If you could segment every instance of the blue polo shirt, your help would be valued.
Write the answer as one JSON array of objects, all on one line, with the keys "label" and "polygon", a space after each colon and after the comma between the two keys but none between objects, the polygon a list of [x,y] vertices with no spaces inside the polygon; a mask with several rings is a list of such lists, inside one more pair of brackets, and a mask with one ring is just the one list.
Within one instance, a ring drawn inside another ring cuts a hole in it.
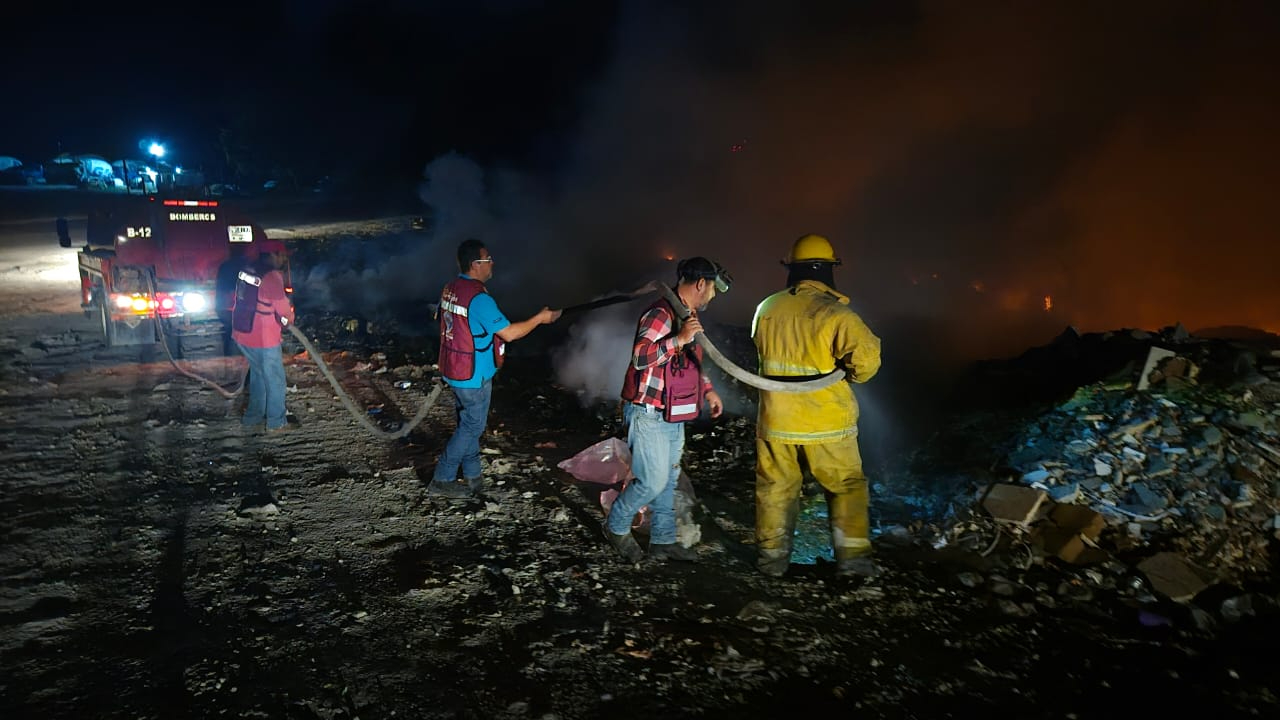
[{"label": "blue polo shirt", "polygon": [[[482,293],[474,297],[468,309],[468,321],[472,336],[476,339],[477,351],[475,355],[475,371],[471,379],[462,381],[445,379],[450,386],[462,388],[478,388],[487,380],[497,374],[492,351],[489,344],[497,333],[512,323],[502,314],[492,296],[487,293]],[[464,274],[459,277],[470,277]],[[481,347],[487,348],[480,352]]]}]

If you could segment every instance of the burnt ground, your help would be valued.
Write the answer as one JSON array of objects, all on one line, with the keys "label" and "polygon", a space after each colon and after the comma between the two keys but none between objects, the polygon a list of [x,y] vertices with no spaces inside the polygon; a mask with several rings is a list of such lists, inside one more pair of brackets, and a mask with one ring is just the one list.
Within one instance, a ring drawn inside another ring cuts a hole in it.
[{"label": "burnt ground", "polygon": [[[92,322],[74,314],[8,316],[0,388],[3,482],[0,497],[0,710],[6,718],[129,717],[410,718],[779,717],[801,709],[846,717],[1084,717],[1208,711],[1219,717],[1280,715],[1275,688],[1280,617],[1264,608],[1231,622],[1197,623],[1191,606],[1135,596],[1124,564],[1102,565],[1089,574],[1047,562],[1028,563],[1012,548],[985,555],[956,543],[943,546],[928,531],[940,510],[971,494],[1010,415],[969,416],[935,437],[946,463],[922,444],[914,462],[883,467],[874,499],[882,577],[841,582],[821,558],[775,580],[753,570],[752,422],[737,417],[691,426],[685,463],[699,499],[693,513],[702,534],[697,565],[620,564],[599,540],[599,486],[576,481],[555,465],[619,429],[610,405],[582,408],[573,394],[550,383],[542,354],[515,352],[497,382],[485,458],[490,486],[483,498],[455,503],[426,496],[423,487],[452,422],[447,395],[405,441],[377,439],[348,417],[308,357],[288,361],[293,429],[270,437],[240,430],[237,403],[181,376],[153,352],[102,348]],[[308,326],[354,397],[388,428],[415,412],[429,382],[430,340],[372,336],[337,342],[339,319],[321,317]],[[188,368],[233,386],[241,365],[197,352]],[[1257,597],[1278,597],[1265,576],[1248,588]],[[1236,586],[1204,601],[1218,602],[1245,589]],[[810,506],[806,519],[820,527],[820,506]]]}]

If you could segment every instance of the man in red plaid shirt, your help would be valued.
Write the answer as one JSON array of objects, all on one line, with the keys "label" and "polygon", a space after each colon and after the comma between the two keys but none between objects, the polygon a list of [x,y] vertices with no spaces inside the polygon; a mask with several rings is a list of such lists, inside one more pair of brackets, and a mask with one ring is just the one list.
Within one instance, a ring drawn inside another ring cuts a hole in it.
[{"label": "man in red plaid shirt", "polygon": [[639,320],[630,363],[623,384],[624,413],[632,459],[631,469],[635,477],[613,503],[604,528],[607,540],[627,562],[639,562],[645,555],[630,532],[635,516],[647,504],[651,512],[649,556],[659,560],[695,561],[696,552],[677,543],[674,498],[684,444],[684,423],[697,417],[704,399],[714,419],[723,413],[723,404],[703,369],[701,348],[692,342],[702,327],[697,315],[720,292],[728,290],[731,279],[721,266],[705,258],[695,256],[678,264],[676,296],[682,307],[677,308],[664,298],[649,306]]}]

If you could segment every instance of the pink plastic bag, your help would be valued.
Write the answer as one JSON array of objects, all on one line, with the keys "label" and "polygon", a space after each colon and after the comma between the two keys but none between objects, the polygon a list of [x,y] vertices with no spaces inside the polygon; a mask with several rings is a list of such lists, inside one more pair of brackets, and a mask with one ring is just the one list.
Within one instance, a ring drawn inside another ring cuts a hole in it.
[{"label": "pink plastic bag", "polygon": [[[634,477],[630,470],[630,451],[625,442],[612,436],[585,449],[557,466],[581,481],[611,486],[621,482],[624,488]],[[612,504],[619,494],[618,490],[610,488],[601,492],[600,502],[605,515],[607,516]],[[650,514],[646,505],[636,516],[632,524],[633,528],[637,529],[646,526]]]},{"label": "pink plastic bag", "polygon": [[630,453],[627,444],[616,437],[610,437],[589,447],[570,458],[561,462],[557,466],[581,481],[607,485],[613,485],[633,478],[629,465],[630,461]]}]

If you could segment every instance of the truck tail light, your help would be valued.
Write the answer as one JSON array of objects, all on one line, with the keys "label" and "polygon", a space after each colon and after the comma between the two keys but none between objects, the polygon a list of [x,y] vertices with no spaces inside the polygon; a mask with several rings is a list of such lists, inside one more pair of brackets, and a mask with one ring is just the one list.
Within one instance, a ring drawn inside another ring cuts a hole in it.
[{"label": "truck tail light", "polygon": [[204,294],[197,292],[180,292],[176,293],[158,292],[153,298],[144,293],[122,294],[114,294],[111,299],[117,311],[137,315],[148,315],[156,313],[163,317],[181,316],[185,313],[198,313],[207,310],[209,306],[208,298]]},{"label": "truck tail light", "polygon": [[152,313],[159,304],[156,300],[152,299],[141,293],[113,295],[113,302],[117,310],[136,315],[147,315]]}]

